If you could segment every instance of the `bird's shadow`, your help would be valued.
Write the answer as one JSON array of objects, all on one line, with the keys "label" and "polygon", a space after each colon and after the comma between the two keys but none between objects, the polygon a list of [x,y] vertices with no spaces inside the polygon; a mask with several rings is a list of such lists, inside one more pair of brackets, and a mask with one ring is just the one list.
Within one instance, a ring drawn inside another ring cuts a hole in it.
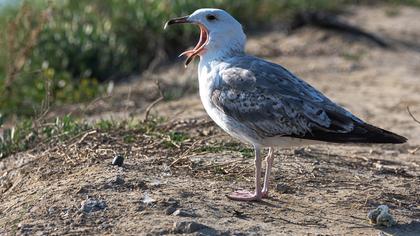
[{"label": "bird's shadow", "polygon": [[387,233],[391,235],[398,236],[416,236],[420,235],[420,221],[411,221],[410,223],[400,224],[398,224],[394,226],[388,228],[376,227],[377,229]]},{"label": "bird's shadow", "polygon": [[[267,198],[263,198],[262,200],[256,201],[252,201],[246,202],[248,201],[236,201],[239,203],[246,203],[254,205],[262,205],[274,208],[278,208],[282,207],[282,203],[286,203],[274,197],[269,197]],[[235,200],[230,200],[227,194],[225,196],[228,200],[233,201]]]}]

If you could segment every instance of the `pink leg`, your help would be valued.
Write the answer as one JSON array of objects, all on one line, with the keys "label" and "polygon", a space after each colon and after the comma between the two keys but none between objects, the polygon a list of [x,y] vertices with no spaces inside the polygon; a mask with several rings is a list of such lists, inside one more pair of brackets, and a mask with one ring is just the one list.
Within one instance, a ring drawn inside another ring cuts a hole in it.
[{"label": "pink leg", "polygon": [[266,164],[266,170],[264,178],[264,183],[262,191],[262,196],[263,198],[267,198],[268,197],[269,185],[269,179],[272,166],[274,157],[274,149],[271,147],[270,146],[268,154],[265,160]]},{"label": "pink leg", "polygon": [[232,200],[245,201],[259,201],[262,199],[261,182],[261,163],[260,148],[256,146],[255,147],[255,192],[253,193],[246,191],[242,190],[236,191],[228,195],[227,197]]}]

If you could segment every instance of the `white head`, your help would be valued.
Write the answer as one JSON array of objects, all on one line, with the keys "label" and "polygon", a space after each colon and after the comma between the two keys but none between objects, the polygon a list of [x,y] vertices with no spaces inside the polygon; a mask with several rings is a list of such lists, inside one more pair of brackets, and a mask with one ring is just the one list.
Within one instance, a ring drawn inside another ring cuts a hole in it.
[{"label": "white head", "polygon": [[243,53],[246,40],[246,38],[241,25],[238,21],[225,11],[220,9],[205,8],[197,10],[189,16],[173,19],[167,22],[165,26],[174,24],[185,23],[197,24],[200,28],[200,39],[194,49],[183,52],[180,56],[185,54],[188,58],[184,65],[188,65],[195,56],[205,57],[215,59],[222,57]]}]

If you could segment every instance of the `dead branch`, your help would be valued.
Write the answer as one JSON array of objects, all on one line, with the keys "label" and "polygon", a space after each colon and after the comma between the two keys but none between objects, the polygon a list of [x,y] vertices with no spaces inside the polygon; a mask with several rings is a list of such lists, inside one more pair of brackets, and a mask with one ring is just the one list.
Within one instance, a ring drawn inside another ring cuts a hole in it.
[{"label": "dead branch", "polygon": [[416,152],[420,150],[420,146],[418,147],[413,150],[408,150],[409,153],[413,155],[417,153]]},{"label": "dead branch", "polygon": [[225,134],[217,134],[219,135],[208,136],[210,137],[205,137],[205,138],[194,141],[192,145],[185,151],[175,160],[168,166],[171,167],[176,164],[180,161],[184,159],[186,159],[195,155],[189,155],[191,151],[193,151],[197,144],[201,143],[213,138],[219,137]]},{"label": "dead branch", "polygon": [[190,151],[194,149],[198,143],[199,143],[208,139],[209,137],[205,139],[200,139],[194,142],[193,143],[189,148],[180,155],[180,157],[173,161],[169,166],[170,167],[171,167],[176,164],[180,161],[184,159],[186,159],[191,156],[187,155],[191,152]]},{"label": "dead branch", "polygon": [[156,85],[159,91],[160,96],[147,107],[145,113],[144,122],[147,122],[149,117],[149,114],[152,108],[164,99],[164,96],[160,86],[160,84],[158,80],[155,80]]},{"label": "dead branch", "polygon": [[[26,2],[22,6],[14,20],[9,23],[7,29],[8,35],[7,33],[8,39],[7,41],[8,45],[8,57],[9,63],[7,68],[7,72],[6,79],[4,85],[5,92],[9,92],[12,84],[16,77],[22,70],[35,46],[37,45],[39,36],[43,29],[45,24],[50,20],[51,16],[51,7],[49,7],[40,14],[36,16],[33,15],[33,11]],[[22,45],[17,39],[18,29],[25,21],[33,21],[34,17],[36,19],[37,25],[25,33]]]},{"label": "dead branch", "polygon": [[326,12],[312,11],[307,12],[302,12],[297,14],[293,22],[290,27],[291,32],[292,31],[307,25],[312,25],[318,27],[342,32],[346,32],[354,35],[359,37],[363,37],[370,40],[374,42],[378,45],[383,48],[389,48],[392,46],[384,40],[378,36],[372,33],[368,32],[361,28],[344,21],[345,20],[340,19],[334,14]]},{"label": "dead branch", "polygon": [[84,134],[78,141],[71,144],[70,147],[74,146],[83,142],[85,138],[89,135],[94,134],[98,131],[95,130],[90,131],[85,133]]},{"label": "dead branch", "polygon": [[420,121],[414,116],[410,110],[409,106],[407,106],[407,109],[408,113],[411,117],[416,123],[420,124]]}]

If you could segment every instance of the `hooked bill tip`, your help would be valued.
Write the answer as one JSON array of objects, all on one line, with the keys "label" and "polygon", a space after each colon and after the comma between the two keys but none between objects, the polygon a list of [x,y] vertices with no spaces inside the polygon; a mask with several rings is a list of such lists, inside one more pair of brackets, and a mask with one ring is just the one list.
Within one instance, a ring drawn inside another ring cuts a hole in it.
[{"label": "hooked bill tip", "polygon": [[168,26],[168,22],[166,22],[163,28],[165,30],[166,30]]}]

